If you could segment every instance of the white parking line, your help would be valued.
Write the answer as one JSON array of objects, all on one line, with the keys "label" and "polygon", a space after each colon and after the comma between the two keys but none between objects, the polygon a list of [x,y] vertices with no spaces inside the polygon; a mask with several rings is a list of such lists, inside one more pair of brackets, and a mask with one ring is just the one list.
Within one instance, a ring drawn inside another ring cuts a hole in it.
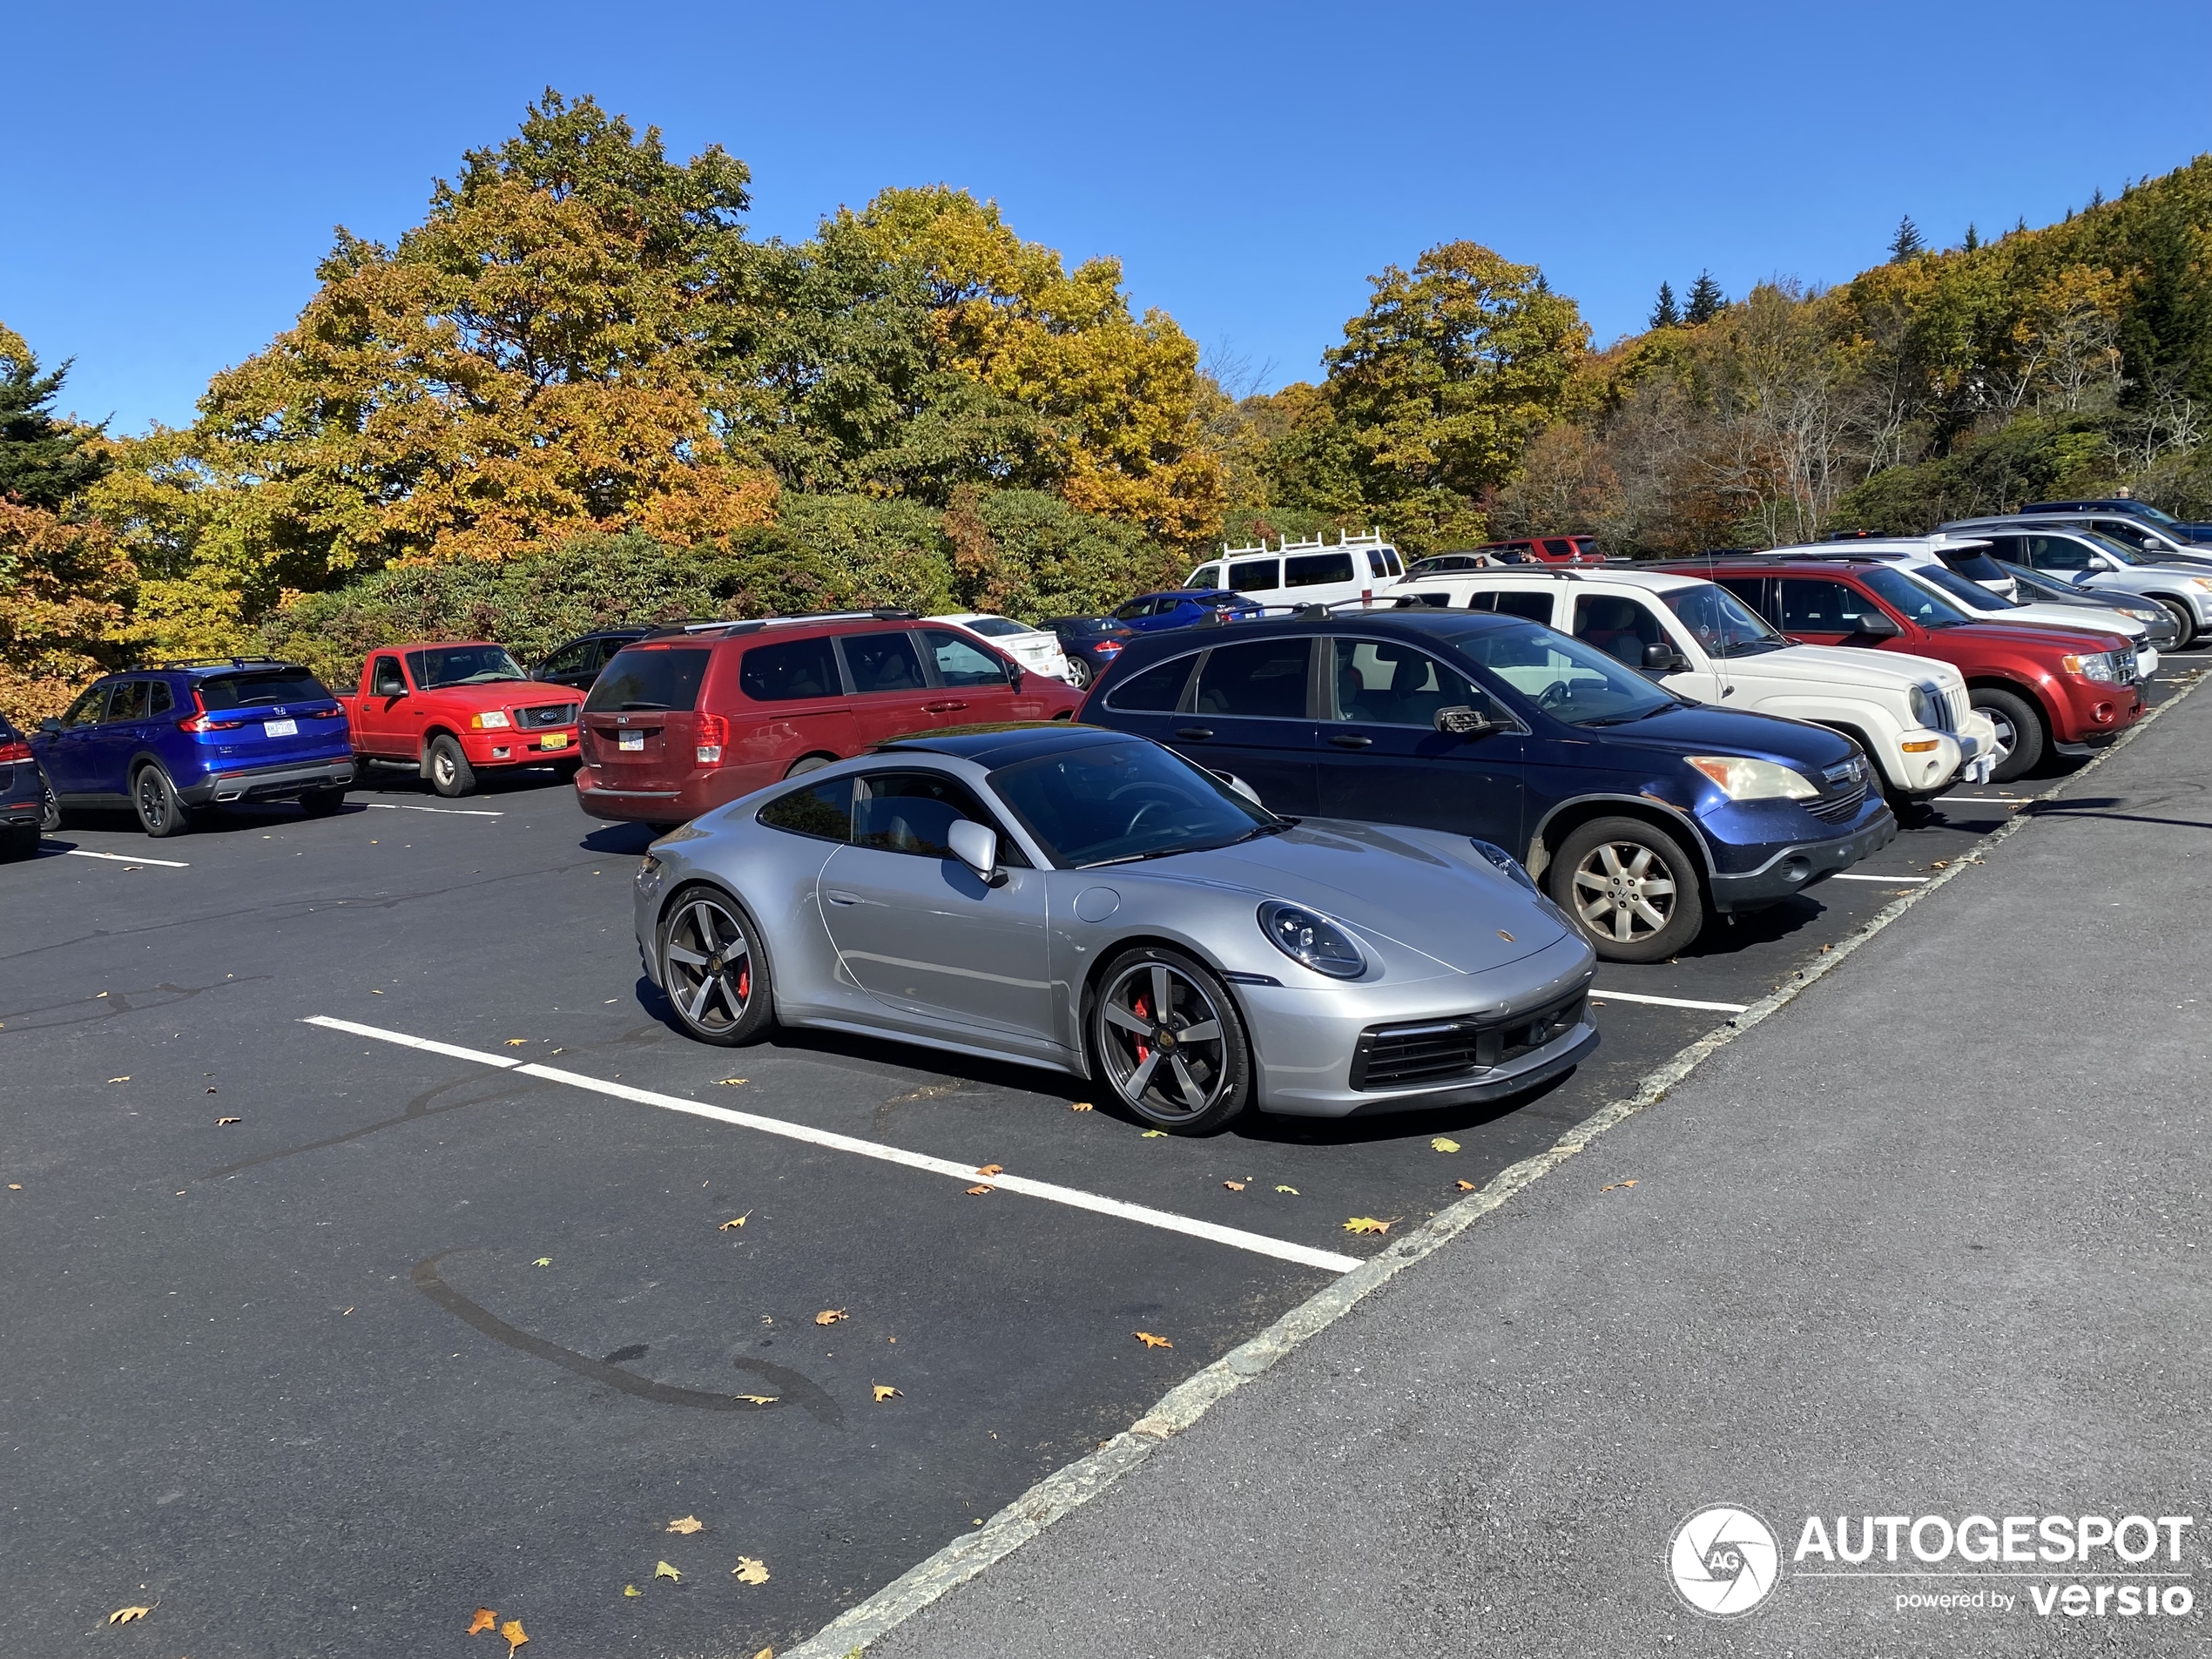
[{"label": "white parking line", "polygon": [[361,804],[374,809],[392,810],[407,810],[445,815],[503,816],[503,812],[478,809],[457,809],[438,808],[413,805],[370,801]]},{"label": "white parking line", "polygon": [[766,1116],[711,1105],[680,1097],[328,1016],[307,1016],[304,1023],[508,1070],[643,1104],[705,1118],[954,1178],[969,1184],[981,1184],[1179,1233],[1323,1271],[1342,1273],[1362,1264],[1360,1259],[1004,1172],[980,1177],[978,1165],[954,1162]]},{"label": "white parking line", "polygon": [[1892,885],[1925,883],[1930,878],[1923,876],[1891,876],[1859,873],[1842,873],[1831,876],[1830,880],[1867,881]]},{"label": "white parking line", "polygon": [[1613,1001],[1734,1014],[1746,1012],[1749,1006],[1726,1002],[1679,999],[1662,996],[1621,992],[1595,988],[1588,993],[1593,1001]]},{"label": "white parking line", "polygon": [[148,865],[175,868],[191,867],[186,862],[149,858],[127,856],[76,848],[64,849],[64,855],[91,858],[137,865]]},{"label": "white parking line", "polygon": [[2002,796],[1949,795],[1933,798],[1937,802],[1985,804],[2025,804],[2029,798]]}]

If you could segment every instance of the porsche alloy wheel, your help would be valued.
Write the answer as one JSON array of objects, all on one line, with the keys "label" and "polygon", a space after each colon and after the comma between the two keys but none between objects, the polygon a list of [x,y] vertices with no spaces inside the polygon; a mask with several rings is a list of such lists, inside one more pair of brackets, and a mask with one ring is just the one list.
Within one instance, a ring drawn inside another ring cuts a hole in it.
[{"label": "porsche alloy wheel", "polygon": [[662,925],[662,984],[687,1033],[706,1042],[725,1046],[741,1043],[755,1035],[771,1018],[765,963],[754,948],[747,923],[734,902],[712,891],[697,888],[680,895]]},{"label": "porsche alloy wheel", "polygon": [[1103,1078],[1133,1113],[1149,1124],[1178,1133],[1204,1133],[1218,1128],[1241,1112],[1249,1102],[1251,1068],[1246,1036],[1226,989],[1212,973],[1181,952],[1142,948],[1110,964],[1092,1009],[1093,1052]]}]

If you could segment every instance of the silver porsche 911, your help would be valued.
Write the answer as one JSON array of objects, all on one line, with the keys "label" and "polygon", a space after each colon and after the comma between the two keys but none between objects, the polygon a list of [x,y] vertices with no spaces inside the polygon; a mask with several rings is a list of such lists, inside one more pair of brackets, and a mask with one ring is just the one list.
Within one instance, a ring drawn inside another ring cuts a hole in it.
[{"label": "silver porsche 911", "polygon": [[1527,1089],[1573,1067],[1597,1046],[1586,996],[1595,959],[1578,932],[1503,851],[1440,831],[1277,818],[1235,786],[1143,738],[1062,725],[972,729],[903,739],[732,802],[652,844],[635,884],[635,928],[644,965],[689,1035],[734,1046],[782,1023],[835,1028],[1050,1068],[1109,1088],[1146,1123],[1187,1134],[1215,1130],[1250,1106],[1291,1115],[1337,1116],[1485,1101]]}]

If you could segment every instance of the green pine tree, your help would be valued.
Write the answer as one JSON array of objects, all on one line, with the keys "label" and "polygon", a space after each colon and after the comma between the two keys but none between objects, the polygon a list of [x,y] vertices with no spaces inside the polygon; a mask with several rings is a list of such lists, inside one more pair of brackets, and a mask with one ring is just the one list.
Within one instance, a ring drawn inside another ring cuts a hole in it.
[{"label": "green pine tree", "polygon": [[1682,321],[1682,315],[1670,284],[1663,280],[1659,287],[1657,300],[1648,326],[1653,329],[1678,327]]},{"label": "green pine tree", "polygon": [[1899,226],[1888,248],[1890,263],[1899,263],[1919,256],[1926,251],[1925,241],[1909,214],[1901,219]]},{"label": "green pine tree", "polygon": [[1690,289],[1684,312],[1684,321],[1692,326],[1703,324],[1717,315],[1727,303],[1724,294],[1708,270],[1701,270],[1701,273]]},{"label": "green pine tree", "polygon": [[35,357],[19,339],[0,327],[0,497],[11,498],[24,505],[52,510],[103,475],[110,463],[85,447],[105,427],[84,427],[56,417],[51,408],[71,367],[70,362],[43,374]]},{"label": "green pine tree", "polygon": [[1972,253],[1981,246],[1976,226],[1971,221],[1966,228],[1963,246],[1965,251]]}]

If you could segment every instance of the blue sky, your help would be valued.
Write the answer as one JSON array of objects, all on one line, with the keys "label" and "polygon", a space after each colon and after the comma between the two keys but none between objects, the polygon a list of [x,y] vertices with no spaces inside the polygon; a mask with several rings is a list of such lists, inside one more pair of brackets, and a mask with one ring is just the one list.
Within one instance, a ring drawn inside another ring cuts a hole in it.
[{"label": "blue sky", "polygon": [[[2198,74],[2212,43],[2212,7],[2175,3],[1757,5],[1274,5],[604,7],[568,3],[156,5],[120,0],[105,5],[15,7],[8,23],[10,132],[0,153],[0,315],[49,361],[76,357],[66,402],[125,431],[186,421],[210,374],[255,351],[297,314],[334,224],[388,239],[420,218],[433,177],[451,173],[463,148],[499,139],[548,84],[658,125],[683,155],[718,140],[754,169],[754,233],[803,237],[820,213],[891,185],[945,181],[998,199],[1016,231],[1078,257],[1119,254],[1135,303],[1165,307],[1204,345],[1248,359],[1271,386],[1312,375],[1375,272],[1444,239],[1471,238],[1543,270],[1581,303],[1601,342],[1640,326],[1662,277],[1681,291],[1707,266],[1732,296],[1770,274],[1831,283],[1876,260],[1903,212],[1938,244],[2027,219],[2033,225],[2212,147],[2212,112]],[[2087,29],[2108,67],[2087,74],[2076,51]]]}]

